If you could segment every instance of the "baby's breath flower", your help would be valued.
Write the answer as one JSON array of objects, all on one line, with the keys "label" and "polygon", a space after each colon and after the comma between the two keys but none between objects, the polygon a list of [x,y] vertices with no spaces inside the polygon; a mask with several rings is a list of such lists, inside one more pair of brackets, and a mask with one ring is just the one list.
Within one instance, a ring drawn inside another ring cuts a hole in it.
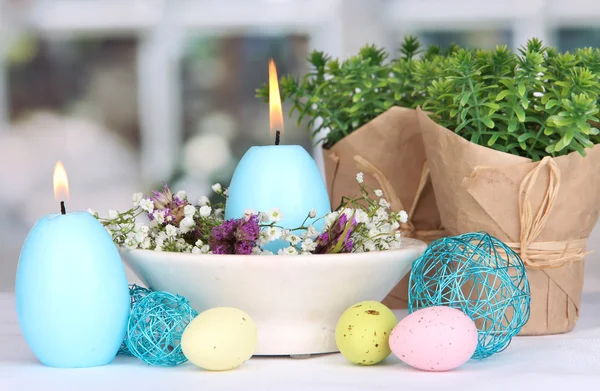
[{"label": "baby's breath flower", "polygon": [[215,193],[220,194],[222,193],[222,186],[218,183],[212,185],[212,189]]},{"label": "baby's breath flower", "polygon": [[225,211],[221,208],[219,208],[214,210],[214,216],[218,218],[222,218],[223,216],[223,212]]},{"label": "baby's breath flower", "polygon": [[198,239],[195,243],[194,245],[197,247],[199,247],[199,248],[203,246],[205,244],[201,241],[203,240]]},{"label": "baby's breath flower", "polygon": [[316,249],[317,245],[312,239],[308,238],[304,240],[301,245],[301,248],[303,252],[310,252]]},{"label": "baby's breath flower", "polygon": [[274,253],[268,250],[263,250],[261,255],[274,255]]},{"label": "baby's breath flower", "polygon": [[324,224],[326,229],[328,229],[338,217],[338,212],[336,211],[330,213],[325,216],[325,222]]},{"label": "baby's breath flower", "polygon": [[402,223],[406,223],[408,220],[408,215],[406,211],[402,210],[398,213],[399,222]]},{"label": "baby's breath flower", "polygon": [[161,210],[157,210],[153,212],[152,215],[157,224],[163,224],[165,221],[165,212]]},{"label": "baby's breath flower", "polygon": [[382,197],[383,195],[383,191],[379,189],[375,189],[377,190],[374,190],[375,195],[379,197]]},{"label": "baby's breath flower", "polygon": [[301,235],[302,238],[307,239],[309,238],[312,239],[316,238],[319,234],[319,232],[315,229],[313,225],[309,225],[306,230]]},{"label": "baby's breath flower", "polygon": [[360,184],[362,184],[364,180],[364,174],[361,172],[359,172],[356,177],[357,182]]},{"label": "baby's breath flower", "polygon": [[297,255],[298,253],[297,249],[295,247],[291,246],[290,246],[283,249],[281,249],[278,251],[278,255]]},{"label": "baby's breath flower", "polygon": [[143,198],[143,193],[139,192],[132,194],[132,199],[133,207],[135,208],[139,207],[140,203]]},{"label": "baby's breath flower", "polygon": [[209,205],[210,203],[210,202],[209,198],[205,196],[201,196],[198,201],[198,205],[201,206]]},{"label": "baby's breath flower", "polygon": [[119,218],[119,213],[115,210],[109,210],[108,213],[108,217],[110,220],[114,220]]},{"label": "baby's breath flower", "polygon": [[384,208],[388,208],[390,207],[390,203],[386,200],[383,198],[382,197],[379,201],[379,205]]},{"label": "baby's breath flower", "polygon": [[168,224],[165,229],[166,233],[166,235],[170,237],[174,237],[177,235],[177,231],[178,231],[176,227],[170,224]]},{"label": "baby's breath flower", "polygon": [[212,209],[210,206],[206,205],[205,205],[201,207],[200,208],[199,212],[201,217],[206,217],[210,216]]},{"label": "baby's breath flower", "polygon": [[290,242],[290,244],[294,246],[298,245],[299,242],[300,244],[301,239],[298,235],[292,234],[291,234],[286,237],[286,240]]},{"label": "baby's breath flower", "polygon": [[153,212],[154,208],[154,204],[151,199],[145,198],[139,202],[139,206],[145,211],[149,213]]},{"label": "baby's breath flower", "polygon": [[206,254],[210,253],[211,251],[209,245],[206,244],[201,247],[201,253]]},{"label": "baby's breath flower", "polygon": [[151,246],[151,241],[150,237],[147,237],[141,242],[140,247],[143,249],[149,249]]},{"label": "baby's breath flower", "polygon": [[199,247],[195,246],[192,249],[192,254],[199,254],[201,253],[201,249]]},{"label": "baby's breath flower", "polygon": [[268,212],[268,216],[270,221],[278,222],[281,220],[282,216],[281,210],[278,208],[273,208]]},{"label": "baby's breath flower", "polygon": [[256,210],[252,209],[246,209],[244,213],[244,217],[247,221],[248,220],[254,215],[256,215],[259,213]]},{"label": "baby's breath flower", "polygon": [[194,216],[196,212],[196,208],[192,205],[186,205],[184,208],[184,216],[188,217],[192,217]]},{"label": "baby's breath flower", "polygon": [[311,209],[311,210],[308,215],[309,218],[314,218],[316,217],[316,213],[317,213],[315,209]]},{"label": "baby's breath flower", "polygon": [[379,209],[378,209],[375,215],[376,220],[379,221],[385,221],[389,218],[388,214],[385,209],[381,208]]},{"label": "baby's breath flower", "polygon": [[181,190],[174,195],[180,200],[183,201],[183,200],[187,200],[187,195],[185,191]]},{"label": "baby's breath flower", "polygon": [[269,220],[269,216],[267,214],[263,212],[259,212],[258,216],[259,220],[259,223],[267,223],[271,220]]},{"label": "baby's breath flower", "polygon": [[369,217],[367,213],[363,210],[361,209],[359,209],[355,211],[355,213],[354,217],[357,223],[365,223],[369,221]]},{"label": "baby's breath flower", "polygon": [[182,234],[184,234],[191,231],[192,229],[196,224],[192,216],[186,216],[180,223],[179,227]]},{"label": "baby's breath flower", "polygon": [[266,231],[267,239],[270,241],[276,240],[280,238],[282,235],[282,229],[278,227],[269,227]]},{"label": "baby's breath flower", "polygon": [[228,188],[226,188],[222,193],[223,195],[227,197],[228,195]]}]

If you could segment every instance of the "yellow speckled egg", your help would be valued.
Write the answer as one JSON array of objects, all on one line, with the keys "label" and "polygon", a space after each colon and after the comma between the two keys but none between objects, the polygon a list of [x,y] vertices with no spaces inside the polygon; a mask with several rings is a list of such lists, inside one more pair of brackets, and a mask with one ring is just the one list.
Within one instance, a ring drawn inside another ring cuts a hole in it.
[{"label": "yellow speckled egg", "polygon": [[338,321],[336,329],[336,344],[342,355],[351,362],[360,365],[374,365],[380,363],[391,354],[389,343],[389,335],[398,322],[394,313],[387,306],[375,301],[365,301],[356,304],[345,311]]},{"label": "yellow speckled egg", "polygon": [[206,370],[220,371],[234,369],[249,359],[256,351],[258,342],[257,329],[255,324],[247,313],[239,309],[227,307],[218,307],[202,312],[188,324],[182,336],[181,344],[183,352],[190,362]]}]

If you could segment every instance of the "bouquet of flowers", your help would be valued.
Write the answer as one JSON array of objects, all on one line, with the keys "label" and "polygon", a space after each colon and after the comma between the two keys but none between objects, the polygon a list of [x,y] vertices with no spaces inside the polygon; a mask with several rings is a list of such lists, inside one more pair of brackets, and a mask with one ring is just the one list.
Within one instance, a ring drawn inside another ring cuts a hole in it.
[{"label": "bouquet of flowers", "polygon": [[[118,246],[132,249],[211,254],[274,255],[263,247],[268,243],[278,240],[286,242],[287,246],[278,251],[278,255],[305,255],[378,251],[398,248],[400,244],[400,224],[407,222],[408,216],[405,211],[393,212],[380,189],[372,189],[363,182],[363,173],[358,173],[356,178],[360,188],[360,195],[353,198],[344,198],[338,209],[316,220],[324,220],[322,232],[306,222],[317,217],[314,210],[309,211],[302,225],[290,229],[278,225],[282,218],[282,212],[277,208],[267,211],[247,210],[242,218],[225,220],[224,215],[224,203],[212,204],[206,196],[200,197],[196,204],[191,203],[184,191],[172,193],[166,183],[162,191],[154,191],[150,197],[137,192],[132,196],[133,207],[125,212],[110,210],[107,218],[101,218],[96,211],[89,210],[106,228]],[[215,193],[226,200],[228,192],[219,183],[211,186]]]}]

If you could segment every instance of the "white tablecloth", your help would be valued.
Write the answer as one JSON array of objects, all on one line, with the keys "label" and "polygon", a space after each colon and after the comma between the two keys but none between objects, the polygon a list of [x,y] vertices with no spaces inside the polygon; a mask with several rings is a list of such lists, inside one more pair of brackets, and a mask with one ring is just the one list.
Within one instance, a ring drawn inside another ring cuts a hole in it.
[{"label": "white tablecloth", "polygon": [[[0,391],[69,390],[85,391],[104,390],[126,390],[131,391],[170,390],[232,390],[236,391],[267,390],[281,391],[292,390],[395,390],[481,390],[600,390],[600,291],[593,289],[584,293],[581,317],[575,330],[568,334],[543,337],[516,337],[506,351],[481,361],[472,360],[455,371],[440,373],[421,372],[410,368],[392,356],[379,365],[371,367],[352,366],[339,354],[322,355],[304,359],[284,357],[271,358],[255,357],[236,370],[225,372],[209,372],[201,370],[188,363],[174,368],[151,367],[132,357],[117,357],[113,363],[102,367],[79,369],[60,369],[45,367],[38,362],[27,346],[18,327],[13,294],[0,294]],[[598,288],[598,280],[586,282]],[[399,318],[407,314],[403,311],[398,311]]]}]

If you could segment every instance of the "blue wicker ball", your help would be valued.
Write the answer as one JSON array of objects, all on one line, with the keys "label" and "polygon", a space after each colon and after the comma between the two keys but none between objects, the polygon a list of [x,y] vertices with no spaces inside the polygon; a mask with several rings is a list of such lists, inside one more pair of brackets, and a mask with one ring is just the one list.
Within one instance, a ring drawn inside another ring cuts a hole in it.
[{"label": "blue wicker ball", "polygon": [[126,343],[128,350],[136,357],[150,365],[161,366],[176,366],[187,361],[181,349],[181,337],[186,327],[198,314],[189,304],[188,300],[183,297],[165,292],[157,291],[148,294],[136,303],[131,313],[128,324]]},{"label": "blue wicker ball", "polygon": [[[132,310],[136,303],[138,301],[142,298],[153,291],[145,287],[141,287],[135,284],[129,284],[130,304],[130,311]],[[120,355],[132,356],[127,347],[126,343],[127,337],[126,333],[124,340],[121,345],[117,354]]]},{"label": "blue wicker ball", "polygon": [[530,289],[524,265],[518,254],[496,238],[484,232],[478,232],[443,238],[432,242],[421,257],[413,263],[409,285],[409,313],[432,306],[447,306],[460,309],[473,319],[478,329],[478,345],[472,358],[482,359],[504,350],[529,319],[530,311]]}]

